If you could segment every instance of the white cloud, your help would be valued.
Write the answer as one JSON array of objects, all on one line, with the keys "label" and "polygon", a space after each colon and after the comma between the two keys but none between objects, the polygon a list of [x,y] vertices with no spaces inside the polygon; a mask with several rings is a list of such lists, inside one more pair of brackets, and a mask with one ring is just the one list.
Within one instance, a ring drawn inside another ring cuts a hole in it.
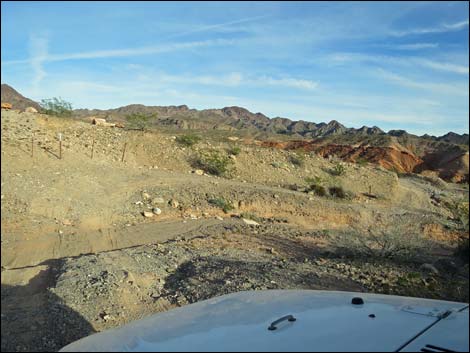
[{"label": "white cloud", "polygon": [[373,55],[357,53],[334,53],[326,57],[326,61],[335,64],[343,64],[349,62],[371,62],[379,64],[388,64],[405,66],[426,67],[436,70],[450,72],[458,74],[467,75],[469,74],[469,68],[468,66],[431,60],[418,57],[403,57],[380,55]]},{"label": "white cloud", "polygon": [[441,94],[458,95],[468,96],[468,84],[466,87],[462,85],[458,84],[451,84],[437,83],[422,81],[418,81],[399,75],[383,69],[377,69],[376,72],[377,76],[389,82],[405,87],[431,91],[436,92]]},{"label": "white cloud", "polygon": [[462,21],[450,24],[445,24],[439,25],[435,27],[425,28],[416,28],[403,31],[391,31],[389,34],[396,37],[401,37],[409,35],[414,35],[434,33],[442,33],[446,32],[457,31],[463,29],[469,25],[469,19]]},{"label": "white cloud", "polygon": [[46,72],[43,67],[43,64],[47,57],[48,53],[48,40],[47,38],[34,35],[30,36],[30,52],[31,58],[30,63],[32,67],[33,71],[33,75],[32,84],[34,90],[37,91],[41,82],[46,76]]},{"label": "white cloud", "polygon": [[387,45],[381,46],[389,49],[398,50],[416,50],[429,49],[438,48],[440,44],[436,43],[413,43],[409,44],[403,44],[391,45]]},{"label": "white cloud", "polygon": [[[108,50],[91,51],[65,54],[44,54],[36,51],[33,55],[30,59],[6,61],[2,63],[6,65],[11,64],[16,64],[31,63],[34,61],[48,62],[84,59],[109,58],[116,57],[128,57],[145,55],[156,54],[188,49],[192,49],[205,47],[234,44],[232,40],[220,39],[216,39],[214,40],[196,41],[190,42],[167,44],[156,46],[148,46],[136,48],[131,48]],[[38,54],[36,58],[35,53]]]}]

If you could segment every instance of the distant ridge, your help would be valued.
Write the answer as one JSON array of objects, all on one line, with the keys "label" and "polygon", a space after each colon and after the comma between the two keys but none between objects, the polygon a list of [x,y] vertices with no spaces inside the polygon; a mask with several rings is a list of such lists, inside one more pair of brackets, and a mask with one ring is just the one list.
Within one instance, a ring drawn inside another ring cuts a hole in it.
[{"label": "distant ridge", "polygon": [[[296,121],[281,117],[270,118],[261,113],[253,113],[242,107],[235,106],[225,107],[221,109],[206,109],[202,110],[190,109],[187,105],[171,106],[147,106],[140,104],[133,104],[109,110],[89,109],[74,109],[74,116],[78,117],[97,116],[105,117],[111,120],[123,121],[126,115],[136,113],[152,114],[157,113],[159,118],[152,123],[158,126],[169,126],[184,129],[191,129],[250,130],[275,134],[289,135],[295,138],[334,138],[347,143],[349,138],[357,144],[363,139],[368,143],[392,143],[394,138],[405,140],[414,144],[421,140],[463,145],[469,145],[469,135],[451,132],[439,137],[424,135],[420,137],[409,133],[404,130],[391,130],[387,133],[376,126],[370,127],[364,126],[358,129],[346,127],[337,121],[315,123],[300,120]],[[11,103],[14,109],[24,109],[29,106],[41,109],[39,104],[23,96],[10,86],[6,84],[1,84],[1,101]]]}]

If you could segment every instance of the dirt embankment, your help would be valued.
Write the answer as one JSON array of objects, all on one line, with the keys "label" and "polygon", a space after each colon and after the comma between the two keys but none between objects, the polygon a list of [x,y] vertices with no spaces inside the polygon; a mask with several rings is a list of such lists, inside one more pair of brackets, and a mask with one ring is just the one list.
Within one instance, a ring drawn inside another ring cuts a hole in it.
[{"label": "dirt embankment", "polygon": [[267,147],[288,150],[299,150],[312,151],[325,158],[335,156],[349,162],[356,162],[360,160],[364,160],[381,166],[387,169],[402,173],[418,173],[429,170],[436,171],[441,178],[448,181],[457,182],[464,182],[468,181],[469,171],[469,153],[459,150],[453,151],[435,152],[431,151],[427,152],[422,156],[418,156],[412,152],[409,148],[397,148],[393,146],[387,147],[383,147],[364,145],[358,145],[323,144],[313,141],[287,141],[283,142],[271,141],[260,141],[256,143],[263,147]]}]

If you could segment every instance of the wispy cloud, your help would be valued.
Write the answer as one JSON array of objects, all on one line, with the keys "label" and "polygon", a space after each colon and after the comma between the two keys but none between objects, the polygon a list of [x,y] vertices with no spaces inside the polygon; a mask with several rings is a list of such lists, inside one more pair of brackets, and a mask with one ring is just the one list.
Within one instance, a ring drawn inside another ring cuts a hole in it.
[{"label": "wispy cloud", "polygon": [[158,46],[148,46],[136,48],[130,48],[110,50],[104,50],[83,52],[64,54],[46,54],[35,52],[31,58],[26,60],[5,61],[1,64],[16,64],[31,63],[39,60],[42,62],[51,62],[72,60],[104,58],[125,57],[140,56],[145,55],[165,53],[181,50],[199,48],[213,46],[234,44],[232,40],[220,39],[213,39],[215,40],[195,41],[191,42],[167,44]]},{"label": "wispy cloud", "polygon": [[383,69],[377,69],[376,72],[377,76],[387,81],[404,87],[432,91],[439,93],[455,95],[459,95],[468,96],[468,84],[466,88],[460,84],[450,84],[438,83],[423,81],[419,81],[400,75],[394,73]]},{"label": "wispy cloud", "polygon": [[391,31],[390,34],[391,36],[400,37],[411,35],[427,34],[434,33],[441,33],[454,31],[458,31],[463,29],[469,25],[469,19],[461,21],[455,23],[447,24],[442,24],[435,27],[421,28],[415,28],[402,31]]},{"label": "wispy cloud", "polygon": [[43,64],[47,57],[48,53],[48,38],[39,36],[33,35],[30,38],[30,54],[32,59],[30,61],[33,70],[33,74],[32,85],[34,90],[37,91],[41,82],[46,76],[46,72],[43,67]]},{"label": "wispy cloud", "polygon": [[260,76],[250,75],[244,75],[238,72],[233,72],[228,74],[216,76],[210,75],[200,76],[178,75],[171,75],[164,73],[160,73],[151,80],[156,80],[161,82],[173,84],[192,84],[216,86],[225,86],[232,87],[245,85],[265,87],[267,86],[278,87],[293,88],[307,90],[312,90],[318,88],[318,82],[310,80],[288,77],[277,78],[275,77],[264,75]]},{"label": "wispy cloud", "polygon": [[197,33],[215,30],[218,29],[223,29],[238,24],[244,23],[251,22],[267,18],[272,17],[272,15],[260,15],[262,16],[257,16],[245,18],[227,22],[216,24],[204,26],[190,30],[178,33],[166,37],[163,39],[170,39],[184,36]]},{"label": "wispy cloud", "polygon": [[[181,43],[173,43],[154,46],[108,50],[93,51],[76,53],[47,55],[47,53],[39,53],[38,58],[32,54],[30,59],[12,60],[3,62],[4,65],[31,63],[38,60],[45,61],[59,61],[83,59],[108,58],[117,57],[126,57],[156,54],[175,51],[178,50],[219,45],[228,45],[233,44],[233,41],[224,39],[212,39],[214,40],[196,41]],[[190,30],[170,35],[160,39],[165,40],[172,39],[192,34],[226,28],[236,24],[246,23],[270,17],[273,15],[263,15],[261,16],[255,16],[222,23],[204,26]],[[35,38],[33,45],[39,44],[39,39]]]},{"label": "wispy cloud", "polygon": [[372,62],[378,64],[397,65],[406,66],[425,67],[436,70],[450,72],[458,74],[467,75],[469,74],[469,66],[455,64],[426,59],[414,56],[405,57],[395,56],[379,55],[356,53],[335,53],[327,56],[327,60],[333,63],[342,64],[354,61],[367,63]]},{"label": "wispy cloud", "polygon": [[427,49],[434,49],[439,47],[439,43],[413,43],[409,44],[404,44],[388,45],[384,45],[380,46],[380,47],[388,49],[397,50],[405,50],[409,51]]}]

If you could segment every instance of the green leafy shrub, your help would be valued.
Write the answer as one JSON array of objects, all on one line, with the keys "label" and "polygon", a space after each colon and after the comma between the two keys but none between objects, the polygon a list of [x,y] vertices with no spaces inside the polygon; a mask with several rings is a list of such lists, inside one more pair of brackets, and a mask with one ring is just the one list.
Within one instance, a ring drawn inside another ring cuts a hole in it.
[{"label": "green leafy shrub", "polygon": [[336,163],[330,171],[330,174],[337,176],[340,176],[345,174],[345,167],[340,163]]},{"label": "green leafy shrub", "polygon": [[193,161],[193,165],[197,168],[199,168],[210,174],[218,176],[228,176],[232,170],[233,164],[233,160],[228,157],[227,155],[223,154],[218,151],[212,150],[214,151],[204,151],[199,153]]},{"label": "green leafy shrub", "polygon": [[211,204],[222,209],[224,213],[228,213],[230,211],[234,209],[233,205],[229,202],[222,198],[214,198],[208,200],[209,204]]},{"label": "green leafy shrub", "polygon": [[304,179],[307,184],[312,184],[319,185],[323,184],[324,180],[320,177],[316,176],[312,177],[307,177]]},{"label": "green leafy shrub", "polygon": [[227,153],[230,155],[232,155],[236,156],[240,154],[241,150],[242,149],[238,146],[231,146],[231,147],[227,149]]},{"label": "green leafy shrub", "polygon": [[53,97],[55,98],[41,100],[40,106],[45,114],[50,115],[61,117],[70,117],[72,114],[72,104],[60,98]]},{"label": "green leafy shrub", "polygon": [[150,115],[139,113],[134,113],[126,116],[126,120],[128,123],[128,128],[133,129],[144,131],[147,127],[150,121],[157,118],[157,114],[148,114]]},{"label": "green leafy shrub", "polygon": [[356,160],[356,162],[357,164],[362,167],[367,166],[369,162],[364,158],[360,157]]},{"label": "green leafy shrub", "polygon": [[240,214],[240,217],[243,218],[251,220],[258,222],[261,222],[262,220],[263,219],[254,214],[249,212],[244,212]]},{"label": "green leafy shrub", "polygon": [[316,184],[312,184],[311,186],[310,184],[310,190],[312,191],[318,196],[324,197],[328,195],[328,193],[325,187],[321,185]]},{"label": "green leafy shrub", "polygon": [[198,143],[201,139],[201,137],[197,135],[191,134],[186,134],[184,135],[179,136],[176,138],[176,142],[183,146],[190,147]]},{"label": "green leafy shrub", "polygon": [[343,188],[340,186],[333,186],[328,188],[329,192],[329,193],[331,196],[343,199],[347,197],[347,195]]},{"label": "green leafy shrub", "polygon": [[290,155],[289,158],[290,164],[291,162],[294,166],[301,167],[304,165],[305,158],[303,155],[299,155],[295,154],[296,155]]}]

